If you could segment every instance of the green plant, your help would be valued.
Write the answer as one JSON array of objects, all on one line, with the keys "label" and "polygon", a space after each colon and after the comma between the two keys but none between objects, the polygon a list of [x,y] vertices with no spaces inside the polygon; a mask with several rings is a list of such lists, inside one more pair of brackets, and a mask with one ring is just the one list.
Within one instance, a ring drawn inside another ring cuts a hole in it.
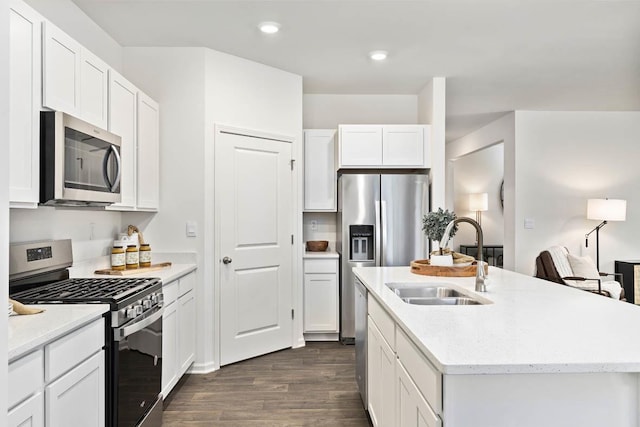
[{"label": "green plant", "polygon": [[[447,210],[442,211],[442,208],[438,208],[438,211],[430,212],[424,216],[422,222],[423,224],[422,229],[427,237],[431,240],[441,241],[446,228],[449,223],[457,218],[456,214]],[[453,237],[456,233],[458,229],[458,224],[455,224],[450,233],[449,237]],[[442,248],[440,248],[440,254],[442,254]]]}]

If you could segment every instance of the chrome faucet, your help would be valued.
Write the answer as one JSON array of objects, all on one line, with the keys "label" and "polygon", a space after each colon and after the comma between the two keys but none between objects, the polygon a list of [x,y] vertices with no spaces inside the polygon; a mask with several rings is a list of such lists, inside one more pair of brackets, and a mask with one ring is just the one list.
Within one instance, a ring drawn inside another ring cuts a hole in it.
[{"label": "chrome faucet", "polygon": [[469,223],[475,227],[477,235],[476,236],[478,244],[478,256],[476,273],[475,288],[475,292],[486,292],[486,285],[488,281],[484,270],[483,253],[483,233],[480,224],[474,220],[466,217],[460,217],[462,218],[457,218],[449,223],[446,228],[439,244],[441,249],[446,248],[450,239],[450,235],[451,231],[456,224],[461,222],[465,222]]}]

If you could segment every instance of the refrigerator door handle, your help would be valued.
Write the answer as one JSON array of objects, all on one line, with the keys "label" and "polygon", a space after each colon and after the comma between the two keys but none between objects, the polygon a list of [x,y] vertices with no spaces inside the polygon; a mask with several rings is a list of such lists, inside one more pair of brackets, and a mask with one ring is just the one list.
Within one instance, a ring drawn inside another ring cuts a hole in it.
[{"label": "refrigerator door handle", "polygon": [[[387,239],[387,230],[388,226],[387,215],[387,203],[383,199],[380,203],[381,209],[381,240],[387,249],[391,251],[390,243]],[[384,258],[384,254],[381,254],[380,259],[380,266],[387,265]]]},{"label": "refrigerator door handle", "polygon": [[375,266],[381,266],[381,230],[381,212],[380,201],[376,200],[375,203]]}]

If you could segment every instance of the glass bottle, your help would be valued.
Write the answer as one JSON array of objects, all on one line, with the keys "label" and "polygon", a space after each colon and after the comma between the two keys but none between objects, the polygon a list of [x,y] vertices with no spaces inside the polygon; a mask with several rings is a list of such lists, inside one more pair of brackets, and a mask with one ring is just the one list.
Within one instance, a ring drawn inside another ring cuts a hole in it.
[{"label": "glass bottle", "polygon": [[128,245],[126,252],[126,269],[137,269],[139,266],[139,254],[138,249],[136,245]]}]

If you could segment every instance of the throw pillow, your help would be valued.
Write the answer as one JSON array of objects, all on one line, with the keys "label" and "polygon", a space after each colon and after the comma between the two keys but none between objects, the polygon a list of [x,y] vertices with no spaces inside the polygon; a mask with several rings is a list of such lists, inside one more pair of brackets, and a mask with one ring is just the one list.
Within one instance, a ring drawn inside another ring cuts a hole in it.
[{"label": "throw pillow", "polygon": [[[599,273],[592,259],[588,256],[581,257],[570,254],[568,254],[568,259],[574,276],[592,279],[600,279]],[[597,289],[597,281],[586,281],[588,282],[576,283],[576,286],[583,287],[593,287]]]}]

